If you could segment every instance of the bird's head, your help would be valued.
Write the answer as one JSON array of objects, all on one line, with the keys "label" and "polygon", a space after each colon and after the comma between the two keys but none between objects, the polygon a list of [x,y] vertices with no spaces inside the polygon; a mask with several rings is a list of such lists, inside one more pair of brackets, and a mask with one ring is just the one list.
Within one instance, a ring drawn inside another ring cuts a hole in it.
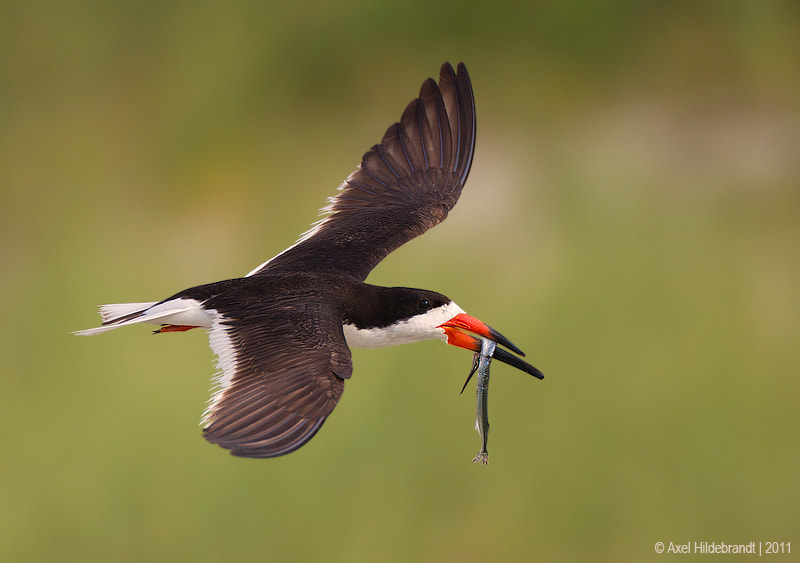
[{"label": "bird's head", "polygon": [[497,347],[493,357],[540,379],[544,377],[540,371],[519,358],[525,354],[505,336],[478,319],[469,315],[447,296],[432,291],[407,288],[380,288],[384,295],[373,303],[380,303],[380,307],[370,308],[369,315],[363,315],[364,319],[369,318],[375,326],[371,326],[364,320],[358,320],[362,315],[355,315],[345,321],[345,333],[349,346],[370,348],[401,344],[431,339],[443,339],[449,344],[476,352],[481,351],[481,338],[491,339],[504,348]]}]

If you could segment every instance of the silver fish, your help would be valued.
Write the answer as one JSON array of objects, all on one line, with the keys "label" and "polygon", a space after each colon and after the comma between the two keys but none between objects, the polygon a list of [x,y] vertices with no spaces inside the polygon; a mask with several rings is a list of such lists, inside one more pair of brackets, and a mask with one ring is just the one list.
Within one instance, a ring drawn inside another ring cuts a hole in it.
[{"label": "silver fish", "polygon": [[488,398],[489,370],[492,359],[496,359],[519,369],[541,380],[544,376],[541,371],[503,349],[498,347],[495,341],[485,337],[480,339],[470,336],[470,340],[459,345],[465,348],[475,351],[471,370],[462,388],[461,393],[465,390],[467,385],[477,370],[479,374],[477,388],[477,404],[476,427],[482,439],[482,447],[472,463],[480,462],[488,465],[488,452],[487,448],[489,427],[488,416]]},{"label": "silver fish", "polygon": [[473,460],[473,463],[480,462],[487,466],[488,462],[488,435],[489,431],[488,408],[488,392],[490,372],[489,369],[496,346],[496,342],[483,337],[480,353],[476,353],[473,359],[473,368],[470,376],[477,370],[478,374],[477,389],[476,420],[476,429],[479,433],[482,439],[482,445],[480,450]]}]

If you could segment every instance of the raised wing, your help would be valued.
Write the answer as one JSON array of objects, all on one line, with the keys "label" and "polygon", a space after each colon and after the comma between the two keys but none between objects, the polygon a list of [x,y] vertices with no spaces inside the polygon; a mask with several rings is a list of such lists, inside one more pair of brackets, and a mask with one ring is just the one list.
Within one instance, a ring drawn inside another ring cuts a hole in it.
[{"label": "raised wing", "polygon": [[408,104],[399,122],[388,128],[380,144],[373,146],[363,157],[361,164],[340,187],[340,191],[322,211],[329,214],[322,219],[294,245],[248,274],[253,275],[282,271],[330,271],[348,274],[363,281],[371,270],[390,252],[444,220],[457,201],[470,170],[475,146],[475,110],[472,86],[465,66],[461,62],[456,73],[448,62],[441,67],[439,83],[430,78],[423,83],[419,97]]},{"label": "raised wing", "polygon": [[238,303],[235,310],[243,312],[242,319],[230,318],[222,306],[210,330],[211,347],[218,357],[217,387],[203,418],[203,435],[208,440],[230,450],[236,456],[263,458],[280,456],[296,450],[313,437],[336,405],[344,390],[344,382],[352,373],[351,357],[342,332],[341,313],[328,306],[305,300],[291,299],[282,303],[273,301],[266,309],[255,306],[247,311]]}]

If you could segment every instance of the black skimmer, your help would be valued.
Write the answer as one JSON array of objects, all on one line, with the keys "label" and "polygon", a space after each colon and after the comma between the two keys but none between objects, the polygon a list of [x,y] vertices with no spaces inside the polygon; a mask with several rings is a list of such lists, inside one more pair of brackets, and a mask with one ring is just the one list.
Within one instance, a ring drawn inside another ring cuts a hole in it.
[{"label": "black skimmer", "polygon": [[442,65],[439,82],[429,79],[422,84],[419,97],[408,104],[399,122],[389,127],[380,144],[373,146],[322,211],[326,215],[293,245],[240,278],[188,288],[158,302],[101,305],[102,327],[76,332],[86,336],[136,323],[160,324],[157,334],[203,327],[209,331],[210,345],[218,360],[213,393],[202,419],[203,437],[239,456],[261,458],[280,456],[298,449],[316,434],[339,400],[352,373],[351,347],[375,348],[436,338],[473,351],[481,350],[481,337],[491,339],[511,352],[498,347],[493,357],[542,379],[543,374],[517,356],[524,353],[501,334],[471,316],[445,295],[427,290],[369,285],[364,282],[370,271],[393,250],[444,220],[458,199],[472,164],[476,132],[473,90],[465,65]]}]

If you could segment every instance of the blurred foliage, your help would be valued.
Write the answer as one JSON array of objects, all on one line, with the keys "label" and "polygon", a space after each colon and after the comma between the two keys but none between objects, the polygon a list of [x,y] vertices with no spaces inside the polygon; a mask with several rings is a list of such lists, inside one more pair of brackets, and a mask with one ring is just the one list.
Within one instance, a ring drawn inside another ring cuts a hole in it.
[{"label": "blurred foliage", "polygon": [[[66,2],[33,0],[0,5],[0,289],[5,297],[0,398],[0,561],[486,561],[640,561],[655,558],[654,542],[790,540],[798,546],[800,444],[800,251],[800,4],[787,1],[638,2],[589,0],[521,2]],[[267,461],[238,460],[203,442],[195,425],[206,401],[213,360],[202,332],[159,337],[134,328],[84,340],[68,333],[96,323],[91,309],[99,303],[158,299],[190,285],[241,275],[290,244],[315,217],[315,212],[444,59],[468,63],[477,95],[479,132],[475,165],[463,198],[446,223],[402,248],[374,272],[371,282],[441,290],[517,342],[549,377],[538,383],[495,363],[490,405],[492,464],[486,469],[469,463],[480,444],[473,430],[474,391],[456,394],[470,365],[470,355],[432,343],[354,353],[356,370],[340,405],[317,437],[294,455]]]}]

